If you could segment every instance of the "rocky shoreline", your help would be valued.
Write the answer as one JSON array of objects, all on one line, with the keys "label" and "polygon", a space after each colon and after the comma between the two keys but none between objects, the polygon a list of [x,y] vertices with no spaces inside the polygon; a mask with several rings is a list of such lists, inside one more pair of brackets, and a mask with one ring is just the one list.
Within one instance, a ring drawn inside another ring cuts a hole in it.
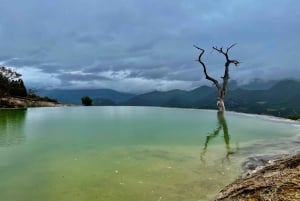
[{"label": "rocky shoreline", "polygon": [[63,104],[55,102],[39,100],[37,100],[25,98],[9,97],[11,98],[0,98],[0,108],[19,108],[38,107],[58,107],[71,106],[69,105]]},{"label": "rocky shoreline", "polygon": [[272,160],[265,160],[260,166],[253,168],[250,161],[247,165],[249,171],[240,178],[235,181],[227,186],[220,192],[215,201],[258,201],[262,200],[267,201],[296,201],[300,200],[300,152],[293,155],[277,156],[277,159],[274,159],[274,157],[270,158]]}]

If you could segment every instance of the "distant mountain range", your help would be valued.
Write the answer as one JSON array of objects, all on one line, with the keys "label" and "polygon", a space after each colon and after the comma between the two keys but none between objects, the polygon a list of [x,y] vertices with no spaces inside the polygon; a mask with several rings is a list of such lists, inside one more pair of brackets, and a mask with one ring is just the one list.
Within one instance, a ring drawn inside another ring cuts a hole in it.
[{"label": "distant mountain range", "polygon": [[81,104],[81,98],[84,96],[88,96],[92,98],[93,100],[93,104],[96,105],[106,105],[110,103],[109,105],[122,103],[123,102],[135,96],[135,94],[119,92],[114,90],[108,89],[85,89],[67,90],[55,89],[53,90],[38,90],[38,95],[43,96],[45,96],[53,98],[57,100],[61,103],[72,104]]},{"label": "distant mountain range", "polygon": [[[268,89],[258,90],[254,90],[241,87],[237,87],[229,88],[227,95],[225,99],[226,108],[230,110],[249,113],[268,114],[279,116],[286,116],[296,114],[300,114],[300,82],[292,80],[284,80],[276,83]],[[122,103],[122,105],[138,105],[170,107],[198,108],[209,109],[216,109],[216,103],[217,91],[214,87],[202,86],[191,91],[174,90],[165,92],[152,92],[135,96],[132,98]]]},{"label": "distant mountain range", "polygon": [[[56,99],[60,102],[65,103],[81,104],[81,97],[86,95],[92,97],[94,105],[114,105],[137,106],[152,106],[171,107],[190,108],[217,109],[216,105],[217,91],[214,86],[202,86],[190,91],[180,90],[172,90],[163,92],[157,91],[136,95],[128,93],[124,93],[108,89],[88,90],[60,90],[42,91],[39,95],[47,96]],[[266,81],[256,80],[251,83],[240,86],[234,81],[230,82],[225,102],[227,110],[250,113],[267,114],[277,116],[300,115],[300,81],[291,80],[273,81]]]}]

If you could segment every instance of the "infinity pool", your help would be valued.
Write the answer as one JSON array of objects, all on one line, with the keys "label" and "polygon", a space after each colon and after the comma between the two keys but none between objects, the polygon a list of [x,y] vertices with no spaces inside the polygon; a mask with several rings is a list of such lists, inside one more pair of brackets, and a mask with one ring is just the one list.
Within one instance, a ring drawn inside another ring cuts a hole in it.
[{"label": "infinity pool", "polygon": [[25,110],[0,110],[0,201],[130,201],[189,201],[212,200],[221,189],[240,175],[241,171],[241,163],[248,157],[254,155],[265,155],[287,153],[299,150],[300,124],[296,122],[256,115],[249,115],[227,112],[224,117],[215,111],[203,110],[177,109],[146,107],[68,107],[64,108],[32,108]]}]

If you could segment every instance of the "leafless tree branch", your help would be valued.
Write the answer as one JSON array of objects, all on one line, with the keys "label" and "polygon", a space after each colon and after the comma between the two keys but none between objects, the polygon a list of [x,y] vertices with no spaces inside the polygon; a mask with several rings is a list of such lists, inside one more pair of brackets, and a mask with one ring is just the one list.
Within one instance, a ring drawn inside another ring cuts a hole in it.
[{"label": "leafless tree branch", "polygon": [[209,76],[207,72],[206,67],[202,60],[201,59],[201,58],[203,55],[205,51],[205,50],[195,45],[194,46],[195,48],[199,50],[200,50],[200,54],[198,58],[198,62],[202,65],[205,76],[206,79],[212,81],[219,91],[221,88],[221,86],[220,86],[218,81],[215,79]]},{"label": "leafless tree branch", "polygon": [[198,62],[202,65],[205,76],[206,79],[212,81],[217,88],[219,93],[217,100],[217,104],[219,111],[223,113],[225,110],[224,99],[227,92],[227,88],[229,77],[229,68],[230,64],[234,64],[236,66],[240,64],[240,62],[236,60],[232,59],[229,58],[229,53],[230,49],[234,47],[237,44],[233,44],[224,50],[223,47],[218,48],[217,46],[214,46],[212,49],[224,55],[226,59],[224,73],[223,77],[220,77],[224,80],[223,81],[222,85],[219,84],[218,80],[217,80],[213,78],[208,75],[206,67],[203,61],[202,62],[202,57],[205,52],[205,50],[195,45],[193,46],[197,49],[201,51],[200,52],[198,59]]},{"label": "leafless tree branch", "polygon": [[234,47],[237,43],[235,43],[233,44],[226,49],[226,51],[223,50],[223,47],[219,48],[216,46],[212,48],[225,56],[226,60],[225,66],[228,65],[228,66],[232,63],[236,66],[240,64],[240,62],[236,60],[233,60],[229,59],[229,58],[228,54],[230,49]]},{"label": "leafless tree branch", "polygon": [[233,44],[226,49],[226,51],[224,51],[222,47],[220,48],[216,47],[218,46],[213,47],[213,49],[224,55],[226,59],[225,65],[225,69],[224,74],[222,78],[223,79],[223,83],[221,95],[221,98],[225,98],[223,97],[225,96],[227,91],[227,87],[229,76],[229,68],[230,64],[234,64],[236,66],[240,64],[240,62],[236,60],[233,60],[229,59],[229,55],[228,54],[230,49],[234,47],[236,44],[237,43]]},{"label": "leafless tree branch", "polygon": [[229,48],[228,46],[226,53],[228,53],[229,50],[237,44],[238,43],[236,43],[232,44]]}]

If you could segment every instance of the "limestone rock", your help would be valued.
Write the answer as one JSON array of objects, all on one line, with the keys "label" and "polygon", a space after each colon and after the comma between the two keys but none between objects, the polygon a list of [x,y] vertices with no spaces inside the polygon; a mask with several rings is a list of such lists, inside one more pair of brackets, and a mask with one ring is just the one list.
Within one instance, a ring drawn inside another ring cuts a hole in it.
[{"label": "limestone rock", "polygon": [[286,156],[277,160],[271,161],[264,166],[258,168],[243,178],[238,179],[231,184],[225,187],[219,194],[216,201],[258,201],[262,200],[267,201],[300,201],[300,153],[297,154],[290,156]]}]

